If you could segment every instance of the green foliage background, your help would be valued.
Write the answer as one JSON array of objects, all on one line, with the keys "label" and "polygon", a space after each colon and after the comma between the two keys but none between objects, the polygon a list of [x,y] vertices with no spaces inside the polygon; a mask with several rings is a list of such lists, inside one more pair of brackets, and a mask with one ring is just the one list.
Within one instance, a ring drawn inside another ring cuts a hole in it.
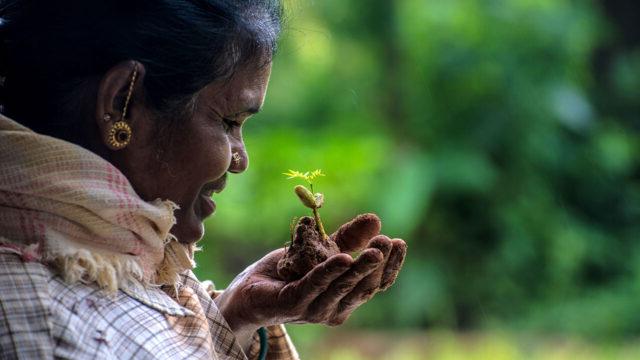
[{"label": "green foliage background", "polygon": [[[492,329],[561,333],[601,339],[620,339],[640,335],[640,183],[639,179],[640,49],[623,41],[621,32],[597,2],[561,0],[396,0],[286,1],[288,17],[263,113],[248,122],[244,134],[252,161],[247,173],[231,177],[228,189],[217,197],[218,212],[208,223],[197,273],[223,287],[245,266],[288,241],[290,218],[306,213],[292,192],[293,183],[280,174],[288,169],[307,170],[322,168],[328,176],[319,180],[316,187],[327,196],[322,215],[331,230],[361,212],[375,212],[382,218],[384,233],[407,240],[410,252],[396,286],[356,311],[346,328],[447,329],[459,330]],[[302,343],[325,332],[321,326],[291,329]],[[603,53],[607,55],[605,65],[597,63]]]}]

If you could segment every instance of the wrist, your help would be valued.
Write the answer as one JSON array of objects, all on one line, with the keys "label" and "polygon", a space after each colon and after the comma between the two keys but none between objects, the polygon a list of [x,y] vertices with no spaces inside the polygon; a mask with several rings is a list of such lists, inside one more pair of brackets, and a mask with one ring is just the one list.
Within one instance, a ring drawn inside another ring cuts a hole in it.
[{"label": "wrist", "polygon": [[234,304],[229,293],[225,291],[213,300],[215,302],[222,316],[226,321],[243,351],[247,353],[254,340],[254,335],[260,327],[245,320],[245,318]]},{"label": "wrist", "polygon": [[214,301],[220,312],[232,331],[236,334],[252,334],[260,328],[261,326],[248,321],[246,314],[237,307],[237,302],[233,301],[231,295],[228,291],[224,291],[222,294],[215,298]]}]

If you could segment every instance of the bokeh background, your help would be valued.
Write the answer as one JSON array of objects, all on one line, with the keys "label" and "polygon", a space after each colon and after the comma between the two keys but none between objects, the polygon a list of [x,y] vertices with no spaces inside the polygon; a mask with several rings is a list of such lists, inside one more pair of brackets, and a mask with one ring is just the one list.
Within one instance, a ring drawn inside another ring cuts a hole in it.
[{"label": "bokeh background", "polygon": [[329,230],[362,212],[375,212],[382,218],[384,233],[407,240],[409,255],[396,285],[358,310],[344,326],[333,328],[311,325],[292,325],[288,328],[304,359],[565,359],[640,358],[640,94],[640,1],[519,0],[286,0],[287,23],[275,63],[264,111],[246,124],[245,135],[252,162],[248,172],[230,178],[230,186],[218,198],[218,213],[208,221],[204,250],[198,256],[198,275],[225,287],[236,273],[272,249],[288,242],[290,219],[307,213],[292,192],[295,182],[284,178],[283,171],[323,169],[327,176],[317,182],[316,189],[325,193],[326,203],[321,213]]}]

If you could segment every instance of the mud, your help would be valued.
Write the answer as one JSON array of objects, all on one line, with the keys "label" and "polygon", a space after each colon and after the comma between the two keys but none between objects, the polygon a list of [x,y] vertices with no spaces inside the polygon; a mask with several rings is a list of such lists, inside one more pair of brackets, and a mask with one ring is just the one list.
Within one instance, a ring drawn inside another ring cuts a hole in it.
[{"label": "mud", "polygon": [[284,280],[288,282],[297,280],[301,278],[313,268],[324,261],[328,258],[341,252],[338,246],[333,240],[327,239],[325,240],[317,229],[314,219],[310,217],[301,217],[294,230],[293,242],[287,249],[285,256],[278,262],[277,269],[278,275]]}]

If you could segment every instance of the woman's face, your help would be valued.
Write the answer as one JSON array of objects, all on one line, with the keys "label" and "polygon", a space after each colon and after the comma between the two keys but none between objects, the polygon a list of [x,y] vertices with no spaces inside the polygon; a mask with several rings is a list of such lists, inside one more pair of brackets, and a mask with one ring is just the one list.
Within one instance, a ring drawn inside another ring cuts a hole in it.
[{"label": "woman's face", "polygon": [[203,220],[215,211],[215,204],[211,198],[214,193],[222,191],[226,183],[227,173],[241,173],[248,168],[248,157],[242,137],[242,129],[244,122],[261,108],[266,94],[271,68],[270,64],[261,67],[249,66],[240,70],[229,80],[211,83],[198,94],[193,117],[189,120],[179,123],[171,129],[168,142],[159,144],[155,136],[153,119],[149,111],[142,117],[132,109],[131,123],[133,130],[133,137],[129,146],[123,151],[116,152],[113,161],[128,178],[139,195],[148,202],[157,198],[172,200],[181,207],[176,212],[177,223],[171,231],[181,243],[192,243],[202,238],[204,233]]}]

